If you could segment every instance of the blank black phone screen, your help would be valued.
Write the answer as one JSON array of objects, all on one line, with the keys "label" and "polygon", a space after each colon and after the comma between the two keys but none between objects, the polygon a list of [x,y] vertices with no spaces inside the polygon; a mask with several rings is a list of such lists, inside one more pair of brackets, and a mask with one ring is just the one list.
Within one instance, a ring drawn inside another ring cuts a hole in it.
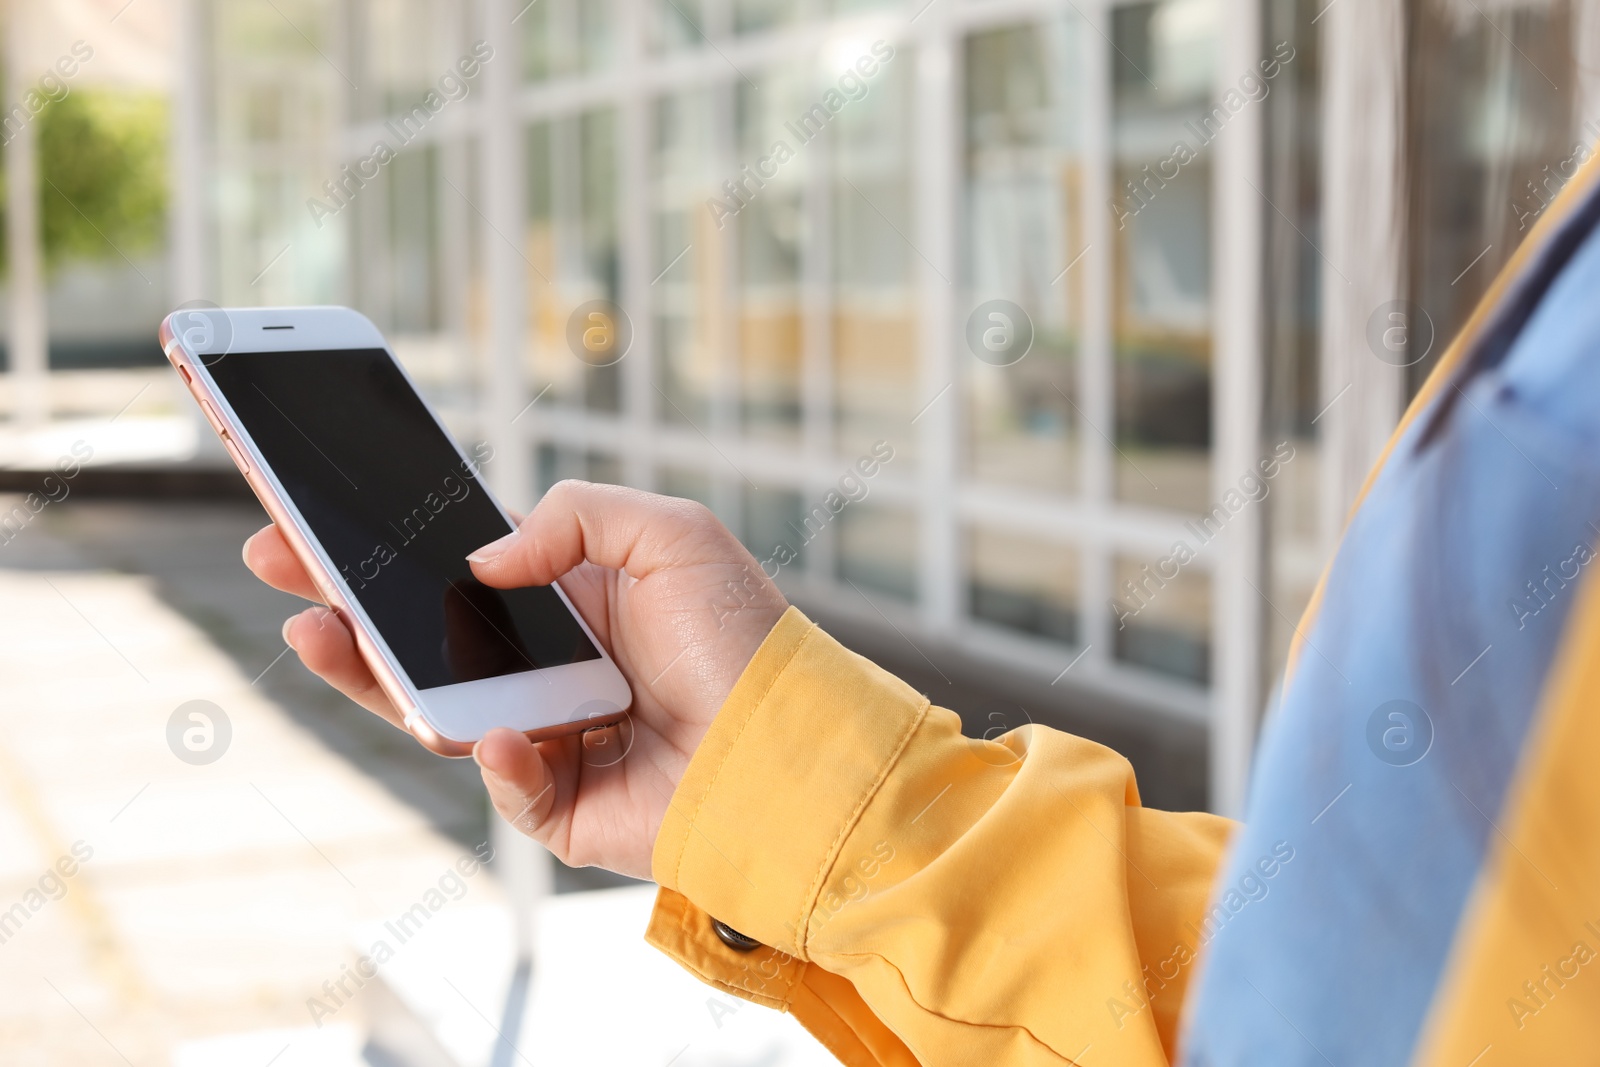
[{"label": "blank black phone screen", "polygon": [[495,590],[474,579],[465,555],[511,531],[509,523],[489,497],[471,461],[465,461],[386,352],[380,349],[229,353],[208,366],[218,388],[416,688],[426,689],[597,658],[600,654],[552,587]]}]

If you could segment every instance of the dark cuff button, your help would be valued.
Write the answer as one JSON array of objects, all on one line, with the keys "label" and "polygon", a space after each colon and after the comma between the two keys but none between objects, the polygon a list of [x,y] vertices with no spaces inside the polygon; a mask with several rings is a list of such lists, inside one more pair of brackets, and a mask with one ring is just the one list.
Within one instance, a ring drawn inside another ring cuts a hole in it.
[{"label": "dark cuff button", "polygon": [[760,942],[736,930],[719,920],[712,918],[711,922],[714,933],[725,945],[737,952],[746,953],[760,947]]}]

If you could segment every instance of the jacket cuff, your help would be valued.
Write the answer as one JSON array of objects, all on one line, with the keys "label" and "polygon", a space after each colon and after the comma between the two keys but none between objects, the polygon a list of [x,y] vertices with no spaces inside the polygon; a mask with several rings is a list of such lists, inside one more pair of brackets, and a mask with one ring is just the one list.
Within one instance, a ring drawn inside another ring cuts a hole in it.
[{"label": "jacket cuff", "polygon": [[792,606],[771,631],[735,686],[692,759],[670,803],[654,847],[652,865],[657,883],[764,945],[804,961],[809,920],[826,879],[853,827],[926,713],[930,702],[903,682],[841,646]]}]

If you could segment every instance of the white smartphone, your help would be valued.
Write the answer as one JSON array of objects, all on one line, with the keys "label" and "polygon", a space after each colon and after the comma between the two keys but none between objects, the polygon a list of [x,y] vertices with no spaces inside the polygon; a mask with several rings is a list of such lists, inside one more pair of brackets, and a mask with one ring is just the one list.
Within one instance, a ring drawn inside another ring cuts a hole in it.
[{"label": "white smartphone", "polygon": [[225,309],[207,307],[175,310],[160,326],[160,343],[224,445],[332,609],[354,634],[357,647],[413,736],[440,755],[465,756],[489,729],[508,726],[538,739],[619,722],[633,699],[626,681],[558,585],[497,591],[476,581],[464,556],[516,528],[478,474],[483,455],[468,455],[445,429],[369,319],[354,310],[336,307]]}]

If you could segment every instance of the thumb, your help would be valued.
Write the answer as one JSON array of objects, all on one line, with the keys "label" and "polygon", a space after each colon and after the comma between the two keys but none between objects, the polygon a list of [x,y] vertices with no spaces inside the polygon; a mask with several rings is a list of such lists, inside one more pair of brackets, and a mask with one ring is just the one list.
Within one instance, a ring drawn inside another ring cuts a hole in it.
[{"label": "thumb", "polygon": [[638,580],[656,571],[700,563],[724,563],[743,555],[753,567],[756,562],[702,504],[623,487],[568,480],[553,486],[517,530],[467,556],[478,579],[490,586],[505,588],[550,584],[584,561],[623,572]]},{"label": "thumb", "polygon": [[555,775],[534,744],[522,733],[503,727],[489,731],[474,747],[473,754],[496,811],[514,828],[544,843],[549,834],[549,817],[556,802]]}]

